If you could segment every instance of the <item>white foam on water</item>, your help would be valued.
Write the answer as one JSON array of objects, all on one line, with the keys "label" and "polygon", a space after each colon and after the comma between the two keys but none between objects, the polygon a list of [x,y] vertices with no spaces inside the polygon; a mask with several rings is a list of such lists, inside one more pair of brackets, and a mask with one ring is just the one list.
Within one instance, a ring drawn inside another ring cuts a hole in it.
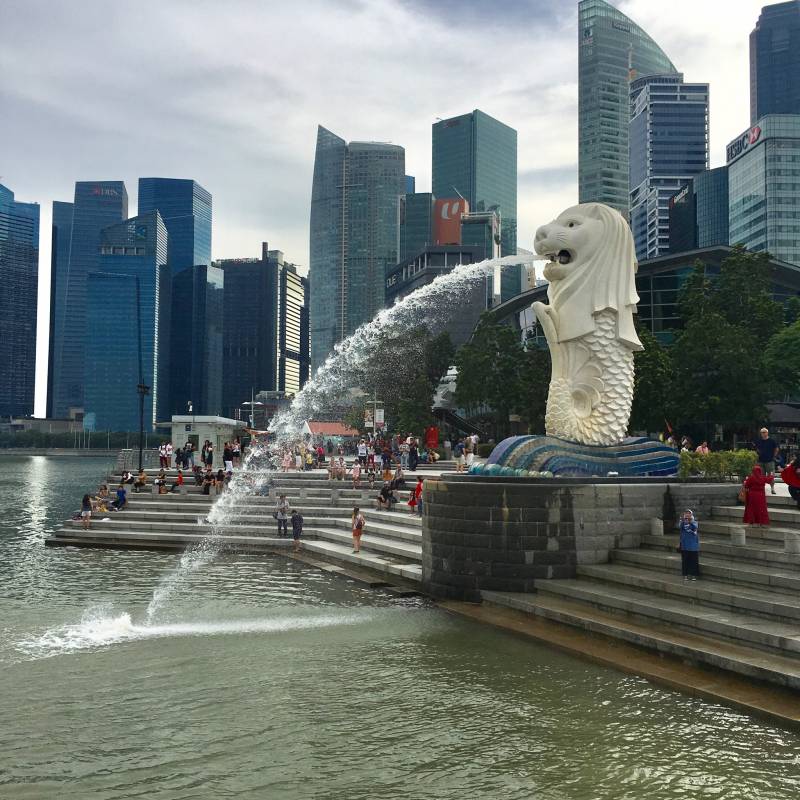
[{"label": "white foam on water", "polygon": [[164,624],[142,624],[134,623],[129,613],[114,614],[108,607],[87,610],[79,623],[63,625],[46,631],[37,637],[19,642],[16,649],[32,658],[44,658],[110,646],[125,642],[158,638],[256,634],[273,634],[348,625],[355,625],[370,621],[372,614],[368,612],[356,613],[350,610],[345,613],[290,617],[230,620],[179,622]]}]

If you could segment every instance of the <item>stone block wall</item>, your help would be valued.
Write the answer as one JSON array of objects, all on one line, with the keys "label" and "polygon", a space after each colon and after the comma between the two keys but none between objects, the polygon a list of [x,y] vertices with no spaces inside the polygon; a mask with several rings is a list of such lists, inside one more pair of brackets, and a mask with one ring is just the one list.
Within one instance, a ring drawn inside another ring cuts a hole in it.
[{"label": "stone block wall", "polygon": [[729,503],[738,490],[733,484],[620,483],[452,476],[425,480],[422,557],[424,586],[433,596],[478,601],[482,590],[533,592],[537,580],[575,577],[577,564],[607,563],[611,549],[640,546],[640,537],[650,531],[650,518],[663,517],[669,530],[683,507],[692,508],[698,516],[707,516],[712,504]]}]

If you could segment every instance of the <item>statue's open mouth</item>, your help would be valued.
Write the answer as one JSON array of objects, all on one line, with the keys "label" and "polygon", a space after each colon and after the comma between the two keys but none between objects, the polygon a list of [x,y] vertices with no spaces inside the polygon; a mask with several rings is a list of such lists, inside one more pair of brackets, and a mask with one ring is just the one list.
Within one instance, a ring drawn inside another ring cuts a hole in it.
[{"label": "statue's open mouth", "polygon": [[571,253],[567,250],[562,250],[557,253],[550,253],[546,256],[553,262],[557,262],[561,264],[569,264],[572,259]]}]

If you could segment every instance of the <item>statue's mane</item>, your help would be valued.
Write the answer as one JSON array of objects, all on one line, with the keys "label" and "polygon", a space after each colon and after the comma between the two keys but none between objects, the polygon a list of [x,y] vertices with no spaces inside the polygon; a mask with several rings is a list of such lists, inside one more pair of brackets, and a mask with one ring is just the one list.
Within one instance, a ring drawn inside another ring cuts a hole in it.
[{"label": "statue's mane", "polygon": [[548,288],[548,297],[550,304],[558,314],[558,341],[568,341],[589,334],[595,330],[595,315],[609,308],[617,313],[617,338],[634,350],[643,349],[635,330],[633,316],[639,299],[635,285],[635,275],[637,268],[633,238],[629,226],[619,212],[603,204],[589,203],[576,206],[564,213],[600,220],[603,226],[602,239],[589,245],[592,251],[588,259],[565,277],[551,282]]}]

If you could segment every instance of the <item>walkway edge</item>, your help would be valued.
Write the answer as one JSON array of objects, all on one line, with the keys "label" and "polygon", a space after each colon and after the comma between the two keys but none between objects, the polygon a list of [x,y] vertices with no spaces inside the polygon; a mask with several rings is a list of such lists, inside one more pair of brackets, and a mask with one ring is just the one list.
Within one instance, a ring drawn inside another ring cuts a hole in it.
[{"label": "walkway edge", "polygon": [[793,729],[800,729],[800,698],[796,692],[743,679],[728,673],[719,673],[690,664],[670,655],[654,653],[617,640],[575,629],[511,609],[485,604],[480,605],[457,601],[435,601],[438,607],[453,614],[477,621],[541,642],[574,656],[644,678],[655,684],[692,696],[726,705],[741,711]]}]

